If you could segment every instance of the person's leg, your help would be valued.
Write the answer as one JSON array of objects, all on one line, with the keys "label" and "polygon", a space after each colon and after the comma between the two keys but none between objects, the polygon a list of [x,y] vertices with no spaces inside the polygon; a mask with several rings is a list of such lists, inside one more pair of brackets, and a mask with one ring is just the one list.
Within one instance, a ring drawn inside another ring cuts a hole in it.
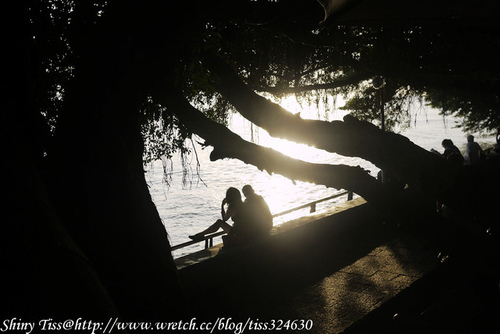
[{"label": "person's leg", "polygon": [[209,234],[217,232],[221,227],[227,234],[231,227],[229,224],[224,221],[220,219],[203,231],[194,235],[188,237],[194,240],[201,239],[206,235]]},{"label": "person's leg", "polygon": [[223,230],[224,232],[229,233],[230,228],[231,230],[231,225],[230,225],[226,222],[222,220],[218,220],[220,221],[220,226]]}]

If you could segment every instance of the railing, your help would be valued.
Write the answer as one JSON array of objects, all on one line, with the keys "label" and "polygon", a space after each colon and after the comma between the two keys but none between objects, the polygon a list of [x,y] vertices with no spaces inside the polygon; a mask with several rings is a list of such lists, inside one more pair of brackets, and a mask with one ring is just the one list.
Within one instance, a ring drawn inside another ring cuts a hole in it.
[{"label": "railing", "polygon": [[[319,203],[334,199],[342,196],[347,195],[347,201],[353,200],[353,193],[348,191],[344,191],[331,196],[314,201],[300,206],[277,213],[273,214],[273,218],[280,216],[299,210],[310,207],[310,213],[316,212],[316,205]],[[207,235],[203,238],[198,240],[192,240],[178,245],[172,246],[171,250],[173,251],[195,244],[199,242],[205,241],[205,249],[213,246],[213,239],[216,237],[221,236],[226,234],[226,232],[222,231]]]}]

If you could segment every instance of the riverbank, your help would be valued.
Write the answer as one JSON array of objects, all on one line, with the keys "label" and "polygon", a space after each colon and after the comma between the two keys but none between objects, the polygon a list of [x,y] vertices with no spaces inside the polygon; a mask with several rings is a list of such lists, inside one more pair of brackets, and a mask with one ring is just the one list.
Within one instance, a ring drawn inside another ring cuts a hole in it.
[{"label": "riverbank", "polygon": [[[207,227],[220,217],[220,203],[228,187],[236,187],[240,189],[244,184],[251,184],[257,192],[265,198],[274,214],[293,207],[335,194],[338,190],[299,181],[294,182],[279,175],[269,174],[235,159],[226,159],[213,162],[209,160],[210,147],[203,150],[196,144],[197,152],[186,157],[185,161],[189,163],[187,184],[182,182],[182,178],[187,175],[181,169],[182,164],[180,156],[176,156],[164,166],[158,161],[148,167],[146,175],[150,187],[150,191],[169,236],[172,245],[176,245],[189,241],[188,236],[194,234]],[[455,119],[451,117],[445,118],[436,110],[426,108],[414,113],[412,127],[401,133],[415,143],[428,151],[433,148],[442,152],[441,142],[445,138],[450,138],[460,149],[465,150],[466,134],[454,127]],[[300,156],[301,159],[320,163],[360,166],[370,171],[371,175],[375,177],[379,169],[363,159],[346,157],[311,148],[307,155]],[[485,150],[495,142],[494,136],[483,137],[476,133],[476,140]],[[295,144],[288,142],[284,145],[280,140],[277,148],[288,154],[303,152],[296,149]],[[202,249],[202,244],[174,252],[173,257],[177,258]],[[237,127],[233,125],[231,129],[246,139],[250,139],[250,127]],[[264,131],[260,131],[260,136],[254,136],[256,143],[273,147]],[[195,175],[196,157],[199,159],[200,165],[199,175],[201,180]],[[166,186],[163,166],[171,179],[170,184]],[[338,119],[342,115],[329,115],[329,120]],[[305,115],[303,110],[301,116]]]},{"label": "riverbank", "polygon": [[[473,238],[465,249],[468,255],[445,260],[436,248],[413,235],[386,225],[381,217],[361,198],[342,206],[335,212],[317,217],[311,221],[296,221],[275,234],[272,238],[255,246],[232,252],[225,252],[181,267],[179,274],[186,288],[194,317],[210,321],[222,317],[244,322],[249,319],[262,325],[270,325],[277,320],[304,320],[309,325],[313,324],[312,333],[394,333],[423,332],[462,333],[461,329],[466,329],[465,333],[488,333],[487,328],[499,306],[497,271],[486,256],[475,257],[481,248]],[[494,244],[492,254],[498,249],[498,244]],[[498,320],[494,328],[499,329]],[[483,298],[486,291],[489,298]]]},{"label": "riverbank", "polygon": [[435,252],[426,248],[424,244],[412,237],[385,225],[380,217],[365,203],[358,201],[353,207],[331,214],[305,224],[298,224],[292,228],[282,231],[258,246],[233,252],[226,252],[178,270],[188,293],[194,315],[208,320],[222,317],[245,320],[249,317],[264,322],[279,319],[289,320],[300,319],[311,320],[314,324],[313,333],[341,333],[365,318],[421,279],[438,266]]}]

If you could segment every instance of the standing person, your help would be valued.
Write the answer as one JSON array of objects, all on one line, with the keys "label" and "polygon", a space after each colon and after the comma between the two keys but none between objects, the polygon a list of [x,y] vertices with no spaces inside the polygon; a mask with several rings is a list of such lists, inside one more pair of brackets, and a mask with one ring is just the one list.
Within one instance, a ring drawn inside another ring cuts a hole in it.
[{"label": "standing person", "polygon": [[498,128],[497,126],[496,143],[494,146],[494,149],[493,149],[495,153],[500,153],[500,125]]},{"label": "standing person", "polygon": [[469,135],[468,137],[467,135],[467,143],[465,155],[465,161],[470,164],[473,164],[477,162],[481,159],[483,155],[483,151],[478,143],[474,141],[474,137],[473,135]]},{"label": "standing person", "polygon": [[245,197],[245,201],[244,202],[247,207],[248,212],[254,222],[257,233],[267,234],[273,226],[273,218],[268,205],[262,196],[255,193],[255,192],[251,185],[246,185],[241,189]]}]

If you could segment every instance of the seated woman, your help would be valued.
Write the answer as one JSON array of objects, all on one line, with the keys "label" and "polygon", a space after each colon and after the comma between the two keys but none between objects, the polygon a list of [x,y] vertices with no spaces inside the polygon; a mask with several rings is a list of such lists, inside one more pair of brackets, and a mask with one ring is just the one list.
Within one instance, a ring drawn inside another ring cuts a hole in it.
[{"label": "seated woman", "polygon": [[[226,192],[226,196],[222,202],[221,207],[221,211],[222,219],[219,219],[213,224],[203,231],[188,237],[194,240],[201,240],[205,235],[214,233],[221,229],[225,231],[228,235],[223,238],[225,246],[235,246],[243,244],[252,239],[260,235],[259,229],[255,228],[256,223],[242,199],[241,194],[238,189],[231,187]],[[233,226],[229,225],[226,221],[230,219],[234,222]],[[224,208],[226,203],[228,205],[227,212]]]},{"label": "seated woman", "polygon": [[434,153],[436,153],[442,155],[443,157],[457,166],[462,166],[464,162],[464,158],[461,153],[459,149],[455,146],[451,139],[444,139],[442,142],[442,147],[446,150],[444,150],[443,154],[441,154],[437,151],[433,149],[430,150]]}]

